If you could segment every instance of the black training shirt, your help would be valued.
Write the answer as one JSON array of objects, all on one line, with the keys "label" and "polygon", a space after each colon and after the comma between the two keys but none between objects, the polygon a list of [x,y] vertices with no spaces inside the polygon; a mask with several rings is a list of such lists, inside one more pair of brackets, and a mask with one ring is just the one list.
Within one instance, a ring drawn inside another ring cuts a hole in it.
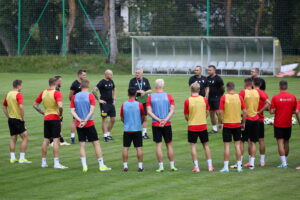
[{"label": "black training shirt", "polygon": [[115,85],[113,81],[114,80],[108,80],[102,79],[96,86],[100,92],[100,99],[106,101],[108,103],[112,104],[113,102],[113,94],[112,94],[115,87]]},{"label": "black training shirt", "polygon": [[70,88],[70,90],[73,90],[74,91],[74,95],[80,92],[81,92],[81,83],[77,80],[75,80],[72,84]]},{"label": "black training shirt", "polygon": [[206,77],[205,76],[201,76],[199,79],[195,74],[194,76],[190,77],[189,82],[189,86],[195,82],[198,82],[200,86],[199,96],[200,95],[204,97],[205,97],[205,90],[208,86],[208,82]]},{"label": "black training shirt", "polygon": [[213,76],[212,78],[212,76],[208,76],[207,79],[209,87],[209,98],[214,99],[219,99],[224,93],[224,87],[223,89],[224,83],[221,77],[217,75]]},{"label": "black training shirt", "polygon": [[[141,80],[135,79],[137,78],[132,78],[129,83],[129,88],[132,87],[136,89],[136,90],[140,90],[140,89],[144,91],[147,91],[151,89],[150,83],[149,82],[147,78],[142,78]],[[140,96],[140,93],[138,93],[137,96]]]}]

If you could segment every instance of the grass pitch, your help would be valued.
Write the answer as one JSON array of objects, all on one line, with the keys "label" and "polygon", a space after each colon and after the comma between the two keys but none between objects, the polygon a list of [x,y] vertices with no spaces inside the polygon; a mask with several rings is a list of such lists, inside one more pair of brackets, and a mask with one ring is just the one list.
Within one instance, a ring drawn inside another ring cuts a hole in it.
[{"label": "grass pitch", "polygon": [[[99,173],[98,164],[91,145],[87,144],[87,160],[89,167],[88,173],[83,174],[79,157],[79,144],[60,147],[60,159],[61,163],[70,167],[66,170],[53,170],[53,155],[49,146],[48,161],[49,168],[45,169],[40,168],[41,160],[40,151],[43,138],[43,117],[32,108],[32,103],[39,93],[47,87],[48,78],[56,74],[22,74],[2,73],[0,77],[1,82],[0,95],[1,101],[10,89],[12,80],[17,79],[23,79],[23,92],[25,100],[25,119],[30,138],[26,157],[34,162],[28,165],[10,164],[8,147],[9,135],[7,121],[1,111],[0,120],[0,199],[113,199],[183,199],[187,200],[206,199],[300,199],[300,172],[295,170],[296,165],[300,165],[299,155],[300,151],[300,144],[299,125],[294,125],[290,145],[290,155],[288,159],[289,167],[285,169],[277,169],[276,167],[280,162],[272,126],[266,126],[266,167],[258,167],[259,157],[256,157],[257,168],[253,171],[244,168],[244,173],[236,173],[233,169],[230,173],[222,174],[218,172],[223,166],[223,146],[221,133],[210,136],[210,147],[212,151],[213,163],[217,171],[210,174],[207,170],[207,166],[201,144],[198,145],[198,155],[201,172],[196,174],[191,172],[193,165],[191,161],[190,148],[187,139],[186,123],[183,114],[183,102],[189,95],[188,84],[188,77],[152,76],[145,76],[150,79],[152,86],[155,79],[161,77],[165,79],[166,87],[165,91],[171,93],[176,101],[175,114],[172,119],[173,127],[173,142],[175,153],[175,164],[179,171],[170,173],[167,157],[164,153],[165,173],[154,173],[157,166],[155,154],[155,144],[150,140],[144,141],[144,166],[146,171],[142,173],[137,173],[137,164],[134,148],[131,149],[129,157],[129,172],[123,173],[121,156],[122,146],[122,124],[119,117],[119,110],[122,102],[126,101],[127,97],[126,93],[130,76],[120,75],[113,77],[117,87],[117,121],[112,133],[115,140],[108,143],[101,142],[105,163],[114,170],[110,172]],[[64,115],[63,136],[69,141],[71,117],[69,110],[68,92],[71,82],[77,77],[74,75],[63,75],[63,82],[62,91],[64,102]],[[278,92],[278,78],[266,78],[267,92],[271,97]],[[289,91],[299,97],[299,78],[288,78],[289,86]],[[225,77],[223,82],[234,81],[238,91],[242,89],[242,78]],[[96,120],[96,125],[100,138],[102,139],[99,105],[94,116]],[[93,88],[101,78],[102,80],[102,75],[87,74]],[[232,145],[230,165],[235,162]],[[148,119],[149,125],[149,134],[152,138],[151,134],[150,119]]]}]

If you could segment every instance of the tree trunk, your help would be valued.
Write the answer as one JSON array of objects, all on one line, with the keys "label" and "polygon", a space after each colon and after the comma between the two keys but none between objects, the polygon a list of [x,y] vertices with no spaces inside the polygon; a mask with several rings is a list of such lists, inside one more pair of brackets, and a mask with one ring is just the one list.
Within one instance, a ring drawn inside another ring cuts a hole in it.
[{"label": "tree trunk", "polygon": [[105,36],[106,36],[109,30],[110,26],[110,16],[109,11],[110,3],[109,5],[110,0],[104,0],[104,8],[103,15],[104,19],[103,17],[104,23],[104,32]]},{"label": "tree trunk", "polygon": [[259,0],[259,8],[256,22],[255,27],[255,36],[259,36],[260,32],[260,27],[261,19],[263,14],[264,8],[265,0]]},{"label": "tree trunk", "polygon": [[70,44],[71,34],[74,28],[76,20],[76,4],[75,0],[68,0],[68,2],[70,13],[67,26],[66,41],[66,52],[68,53],[70,48]]},{"label": "tree trunk", "polygon": [[225,25],[226,31],[228,36],[232,36],[234,35],[233,32],[231,22],[231,16],[232,4],[232,0],[227,0],[226,7]]},{"label": "tree trunk", "polygon": [[13,54],[13,49],[11,48],[9,40],[4,36],[5,35],[0,34],[0,41],[3,45],[6,52],[7,52],[8,56],[13,56],[14,52]]},{"label": "tree trunk", "polygon": [[110,45],[109,62],[110,64],[114,64],[116,63],[118,51],[117,44],[116,28],[115,23],[115,0],[109,0],[109,6],[110,24]]}]

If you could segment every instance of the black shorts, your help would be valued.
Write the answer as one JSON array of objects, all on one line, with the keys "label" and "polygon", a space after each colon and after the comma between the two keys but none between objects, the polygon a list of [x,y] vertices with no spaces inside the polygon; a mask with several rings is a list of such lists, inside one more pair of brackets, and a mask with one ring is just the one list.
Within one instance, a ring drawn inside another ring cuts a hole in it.
[{"label": "black shorts", "polygon": [[94,125],[92,126],[80,128],[77,127],[77,130],[79,142],[93,142],[98,140],[98,135],[95,127]]},{"label": "black shorts", "polygon": [[10,118],[9,117],[8,122],[10,133],[11,136],[16,135],[18,135],[24,133],[26,131],[25,122],[20,120],[20,119],[13,118]]},{"label": "black shorts", "polygon": [[101,117],[105,118],[108,117],[116,117],[116,115],[115,106],[113,104],[107,103],[105,104],[100,104],[100,107]]},{"label": "black shorts", "polygon": [[144,111],[145,117],[147,114],[147,108],[146,103],[143,104]]},{"label": "black shorts", "polygon": [[259,139],[259,131],[260,133],[259,126],[259,122],[258,120],[254,121],[250,120],[246,120],[245,129],[246,130],[242,131],[242,141],[244,142],[250,140],[252,142],[257,142]]},{"label": "black shorts", "polygon": [[223,127],[223,142],[232,142],[232,136],[235,142],[237,141],[240,141],[241,139],[241,129],[240,127],[236,128],[231,128]]},{"label": "black shorts", "polygon": [[289,140],[291,136],[292,128],[293,127],[290,127],[286,128],[274,127],[274,136],[276,139],[280,139]]},{"label": "black shorts", "polygon": [[45,121],[44,122],[44,138],[50,139],[53,138],[60,138],[61,128],[61,124],[60,120],[47,120]]},{"label": "black shorts", "polygon": [[143,146],[143,142],[142,133],[141,131],[136,131],[138,132],[124,132],[123,137],[123,147],[130,147],[132,142],[133,142],[135,148],[141,147]]},{"label": "black shorts", "polygon": [[171,126],[167,126],[161,127],[152,126],[153,140],[154,142],[158,143],[162,142],[162,136],[164,139],[165,143],[168,143],[172,141],[172,128]]},{"label": "black shorts", "polygon": [[198,136],[202,144],[207,142],[209,141],[208,137],[208,133],[207,130],[203,130],[205,131],[188,131],[188,142],[191,143],[197,143],[197,142]]},{"label": "black shorts", "polygon": [[208,99],[209,107],[210,107],[210,111],[214,111],[219,110],[220,98],[222,97],[218,98],[212,98],[214,99],[210,98]]},{"label": "black shorts", "polygon": [[264,137],[264,132],[265,134],[264,126],[264,122],[259,122],[259,139],[265,138]]}]

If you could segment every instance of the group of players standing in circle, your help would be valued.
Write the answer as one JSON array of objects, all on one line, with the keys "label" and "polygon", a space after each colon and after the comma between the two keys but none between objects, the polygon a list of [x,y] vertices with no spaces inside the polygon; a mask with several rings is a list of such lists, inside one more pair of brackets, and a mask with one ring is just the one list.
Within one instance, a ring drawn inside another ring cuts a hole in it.
[{"label": "group of players standing in circle", "polygon": [[[269,109],[271,114],[275,114],[274,136],[277,140],[281,163],[277,168],[286,168],[289,151],[289,140],[291,135],[292,115],[297,112],[298,122],[300,118],[300,105],[297,101],[295,96],[287,92],[288,85],[287,81],[280,81],[279,85],[280,93],[274,96],[270,102],[265,91],[266,87],[265,80],[259,77],[259,69],[255,68],[251,70],[252,77],[244,80],[244,88],[239,94],[235,93],[235,86],[234,82],[228,82],[225,87],[222,78],[216,74],[216,66],[210,65],[207,70],[209,77],[202,76],[202,68],[198,65],[194,71],[195,75],[189,78],[191,96],[184,101],[184,115],[188,124],[187,137],[191,147],[191,155],[194,166],[192,172],[200,172],[197,156],[196,144],[199,137],[205,153],[209,171],[216,171],[213,166],[211,153],[208,143],[210,134],[216,133],[222,129],[224,148],[224,166],[219,172],[229,172],[229,157],[230,141],[234,140],[236,163],[230,168],[236,168],[238,172],[242,172],[242,165],[244,150],[244,143],[248,142],[249,161],[243,166],[255,169],[256,143],[259,142],[260,166],[265,166],[264,123],[264,111]],[[153,140],[156,144],[156,155],[158,162],[158,168],[156,172],[164,172],[162,145],[162,139],[165,143],[171,171],[176,171],[172,142],[172,128],[171,119],[174,113],[175,105],[172,95],[164,92],[164,79],[155,80],[155,92],[152,91],[149,81],[143,76],[143,69],[136,69],[134,78],[130,79],[128,91],[128,100],[121,105],[120,116],[124,124],[123,145],[123,170],[128,172],[128,153],[132,142],[136,149],[138,162],[138,171],[143,173],[143,139],[149,139],[147,132],[147,114],[152,118],[152,126]],[[105,165],[93,116],[97,100],[99,102],[102,120],[102,129],[105,143],[113,140],[111,132],[115,122],[116,112],[115,105],[117,92],[113,79],[113,74],[112,70],[106,70],[103,78],[90,93],[90,83],[87,79],[85,70],[78,70],[78,78],[71,85],[69,96],[71,113],[73,117],[71,129],[71,143],[75,145],[75,132],[77,131],[80,148],[80,157],[84,173],[88,171],[85,148],[86,142],[92,142],[98,162],[100,171],[108,171],[112,169]],[[44,116],[44,140],[42,146],[42,168],[48,167],[46,158],[48,146],[52,141],[54,161],[54,168],[59,169],[69,168],[61,164],[59,160],[59,144],[69,145],[64,140],[61,134],[61,127],[63,119],[63,109],[62,96],[60,89],[63,77],[57,76],[49,79],[49,88],[41,92],[35,100],[33,104],[34,109]],[[22,89],[22,80],[14,80],[13,89],[6,96],[3,103],[3,110],[7,118],[11,136],[10,147],[10,163],[32,163],[25,158],[28,135],[25,125]],[[16,159],[15,148],[18,135],[22,138],[20,153],[20,159]],[[207,122],[208,114],[211,118],[212,130],[208,133]],[[38,105],[42,103],[44,107],[44,112]]]}]

